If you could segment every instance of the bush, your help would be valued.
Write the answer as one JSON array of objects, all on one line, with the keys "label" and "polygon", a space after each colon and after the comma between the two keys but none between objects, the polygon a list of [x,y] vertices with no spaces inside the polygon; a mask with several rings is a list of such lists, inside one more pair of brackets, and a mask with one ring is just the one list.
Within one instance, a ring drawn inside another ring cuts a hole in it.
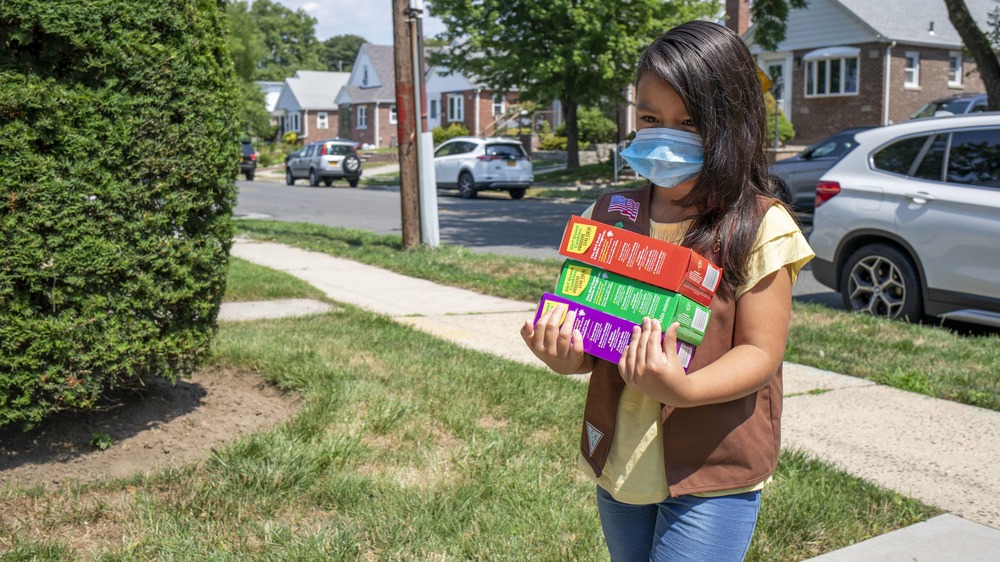
[{"label": "bush", "polygon": [[54,411],[91,407],[111,387],[138,386],[156,375],[171,380],[191,372],[207,353],[222,295],[233,230],[231,218],[240,153],[239,98],[219,2],[200,0],[142,3],[121,0],[80,3],[45,0],[12,0],[0,4],[0,161],[0,304],[0,427],[13,424],[29,427]]},{"label": "bush", "polygon": [[581,147],[590,145],[596,143],[611,143],[615,142],[617,133],[617,125],[613,120],[605,116],[599,109],[587,107],[581,107],[577,114],[577,118],[579,141]]},{"label": "bush", "polygon": [[[772,94],[768,92],[764,94],[767,111],[767,115],[766,138],[769,146],[773,144],[774,134],[774,113],[777,105]],[[778,134],[779,142],[783,143],[788,140],[794,139],[796,134],[792,125],[788,120],[782,110],[778,109]]]},{"label": "bush", "polygon": [[551,134],[547,134],[542,136],[539,142],[539,150],[567,150],[567,138],[564,136],[559,136]]},{"label": "bush", "polygon": [[436,146],[452,138],[460,136],[465,136],[469,135],[469,131],[462,123],[452,123],[447,128],[435,127],[432,131],[433,143]]}]

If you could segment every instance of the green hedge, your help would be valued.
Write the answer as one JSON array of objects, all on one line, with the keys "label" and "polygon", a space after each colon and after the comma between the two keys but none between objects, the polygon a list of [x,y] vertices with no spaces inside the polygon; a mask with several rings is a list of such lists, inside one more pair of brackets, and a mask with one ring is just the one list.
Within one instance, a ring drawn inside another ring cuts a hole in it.
[{"label": "green hedge", "polygon": [[0,425],[14,424],[29,427],[54,411],[92,407],[107,389],[139,385],[156,375],[172,380],[193,370],[208,350],[222,293],[233,230],[231,219],[240,142],[236,113],[239,101],[220,0],[175,0],[168,2],[133,2],[129,0],[6,0],[0,4],[0,207]]}]

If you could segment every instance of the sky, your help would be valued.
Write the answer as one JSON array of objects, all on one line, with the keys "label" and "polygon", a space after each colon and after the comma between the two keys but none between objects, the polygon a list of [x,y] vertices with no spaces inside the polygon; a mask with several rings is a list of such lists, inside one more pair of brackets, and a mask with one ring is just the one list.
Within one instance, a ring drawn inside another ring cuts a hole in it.
[{"label": "sky", "polygon": [[[350,34],[360,36],[370,43],[384,45],[391,45],[393,41],[391,0],[276,0],[281,4],[293,10],[302,9],[318,21],[315,28],[317,38],[322,41],[333,36]],[[430,37],[444,30],[441,20],[425,15],[423,25],[424,37]]]}]

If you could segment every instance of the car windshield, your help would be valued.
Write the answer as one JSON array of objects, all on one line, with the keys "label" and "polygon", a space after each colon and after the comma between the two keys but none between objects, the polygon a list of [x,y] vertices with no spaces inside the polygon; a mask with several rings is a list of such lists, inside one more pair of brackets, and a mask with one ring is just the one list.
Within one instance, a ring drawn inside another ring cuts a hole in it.
[{"label": "car windshield", "polygon": [[351,154],[351,147],[347,145],[339,144],[327,144],[326,147],[326,155],[334,155],[345,156]]},{"label": "car windshield", "polygon": [[514,144],[488,144],[485,148],[486,154],[490,156],[498,156],[507,159],[513,159],[522,158],[526,156],[525,152],[522,146]]},{"label": "car windshield", "polygon": [[912,118],[917,118],[932,117],[938,114],[938,112],[947,112],[947,114],[964,114],[970,103],[969,99],[958,99],[954,100],[944,100],[928,103],[914,114]]}]

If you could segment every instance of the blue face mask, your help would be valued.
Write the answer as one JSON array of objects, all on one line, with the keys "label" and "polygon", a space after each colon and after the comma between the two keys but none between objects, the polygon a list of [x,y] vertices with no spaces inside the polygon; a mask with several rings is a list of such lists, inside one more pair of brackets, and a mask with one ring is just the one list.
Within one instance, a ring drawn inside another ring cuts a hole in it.
[{"label": "blue face mask", "polygon": [[666,128],[646,128],[638,131],[632,143],[620,154],[635,172],[659,187],[672,188],[678,184],[696,177],[701,171],[703,160],[702,140],[700,135],[679,130]]}]

